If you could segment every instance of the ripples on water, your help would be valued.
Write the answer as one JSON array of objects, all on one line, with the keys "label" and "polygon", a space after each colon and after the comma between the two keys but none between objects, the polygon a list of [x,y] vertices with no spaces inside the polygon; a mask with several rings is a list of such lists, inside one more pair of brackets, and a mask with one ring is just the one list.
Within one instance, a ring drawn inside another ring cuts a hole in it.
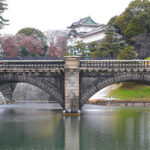
[{"label": "ripples on water", "polygon": [[146,107],[114,107],[90,105],[85,105],[83,108],[81,117],[63,117],[61,111],[59,104],[16,104],[14,105],[6,105],[0,106],[0,150],[150,150],[150,108]]}]

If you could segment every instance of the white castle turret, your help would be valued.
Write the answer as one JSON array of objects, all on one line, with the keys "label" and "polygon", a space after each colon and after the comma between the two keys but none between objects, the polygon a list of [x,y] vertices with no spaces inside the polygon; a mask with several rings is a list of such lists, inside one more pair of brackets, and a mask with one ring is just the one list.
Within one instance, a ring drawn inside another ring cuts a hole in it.
[{"label": "white castle turret", "polygon": [[91,17],[88,17],[84,18],[79,20],[79,21],[72,23],[72,25],[68,27],[70,29],[70,33],[69,35],[74,37],[74,39],[77,43],[77,41],[82,41],[84,43],[89,43],[95,41],[101,41],[105,36],[105,31],[107,27],[106,25],[96,23],[96,22],[91,19]]}]

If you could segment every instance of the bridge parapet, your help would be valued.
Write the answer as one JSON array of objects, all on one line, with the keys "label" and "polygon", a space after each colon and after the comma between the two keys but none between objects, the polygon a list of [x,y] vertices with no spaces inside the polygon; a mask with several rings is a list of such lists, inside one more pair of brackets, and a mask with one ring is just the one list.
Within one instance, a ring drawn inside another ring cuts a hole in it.
[{"label": "bridge parapet", "polygon": [[81,60],[80,63],[80,69],[83,70],[88,70],[86,69],[93,70],[105,70],[109,71],[107,70],[118,71],[122,71],[126,70],[129,71],[133,70],[137,71],[141,71],[145,70],[146,71],[150,71],[150,61],[144,60]]},{"label": "bridge parapet", "polygon": [[19,71],[24,70],[33,70],[31,71],[40,70],[38,71],[43,70],[47,71],[52,70],[59,70],[64,68],[64,62],[65,64],[64,60],[1,60],[0,63],[0,72],[5,71],[12,71],[13,69],[13,71],[17,70],[15,71],[21,70]]}]

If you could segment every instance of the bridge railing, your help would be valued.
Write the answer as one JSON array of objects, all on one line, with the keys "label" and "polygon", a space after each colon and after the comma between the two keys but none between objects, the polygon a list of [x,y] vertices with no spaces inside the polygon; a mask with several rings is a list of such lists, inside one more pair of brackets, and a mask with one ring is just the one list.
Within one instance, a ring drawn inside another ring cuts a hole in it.
[{"label": "bridge railing", "polygon": [[6,69],[13,68],[22,69],[27,68],[38,69],[53,68],[64,68],[64,61],[62,60],[0,60],[0,69]]},{"label": "bridge railing", "polygon": [[147,69],[149,68],[150,70],[150,61],[146,60],[80,60],[80,67],[83,68],[94,68],[109,69],[135,69],[135,68],[140,69]]},{"label": "bridge railing", "polygon": [[[121,69],[136,69],[134,68],[141,69],[150,69],[150,61],[146,60],[80,60],[80,68],[91,68],[98,69],[96,68],[103,69],[116,69],[114,68]],[[14,69],[12,68],[21,69],[27,68],[36,69],[41,69],[60,68],[64,68],[65,64],[65,61],[63,60],[0,60],[0,69],[10,69],[8,68]]]}]

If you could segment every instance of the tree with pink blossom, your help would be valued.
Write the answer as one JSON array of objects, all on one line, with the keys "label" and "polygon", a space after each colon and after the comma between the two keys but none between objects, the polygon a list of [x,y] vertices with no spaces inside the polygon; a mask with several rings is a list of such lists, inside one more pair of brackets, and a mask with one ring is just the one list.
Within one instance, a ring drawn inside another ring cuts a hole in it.
[{"label": "tree with pink blossom", "polygon": [[40,38],[39,38],[35,35],[31,35],[29,36],[17,34],[18,35],[13,36],[3,37],[1,37],[0,42],[2,46],[4,52],[4,56],[7,57],[35,57],[35,56],[37,57],[42,56],[44,52],[43,51],[43,46],[41,41]]}]

